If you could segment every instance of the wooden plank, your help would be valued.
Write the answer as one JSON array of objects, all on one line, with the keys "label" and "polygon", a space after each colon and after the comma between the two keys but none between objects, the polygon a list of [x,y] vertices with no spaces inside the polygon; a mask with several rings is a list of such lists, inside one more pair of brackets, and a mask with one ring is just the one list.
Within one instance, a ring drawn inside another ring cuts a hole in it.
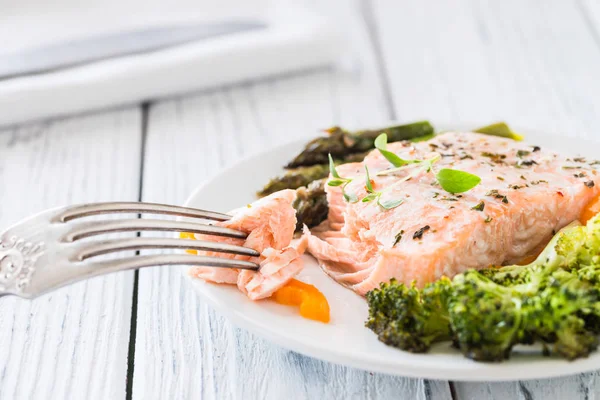
[{"label": "wooden plank", "polygon": [[401,2],[374,0],[375,14],[379,22],[377,26],[396,110],[402,118],[427,117],[444,121],[487,121],[508,118],[512,123],[560,132],[567,135],[585,137],[598,134],[595,128],[600,107],[590,94],[600,88],[597,72],[600,54],[579,9],[571,2],[552,0],[542,4],[512,0],[497,2],[482,2],[474,0],[462,0],[440,4],[430,1],[406,0]]},{"label": "wooden plank", "polygon": [[[55,398],[117,399],[125,397],[125,387],[132,292],[132,272],[115,274],[70,286],[32,301],[8,297],[0,298],[0,399]],[[5,227],[43,209],[72,203],[119,199],[134,200],[138,198],[141,134],[140,111],[136,108],[126,110],[31,125],[0,131],[0,205],[0,226]]]},{"label": "wooden plank", "polygon": [[[586,1],[582,9],[577,3],[554,0],[541,3],[510,0],[499,2],[483,2],[476,0],[441,2],[413,0],[395,1],[373,0],[373,8],[386,69],[389,75],[394,107],[400,118],[430,118],[436,121],[481,121],[506,120],[516,125],[555,131],[575,138],[600,137],[597,127],[600,122],[600,106],[592,95],[600,90],[600,82],[597,78],[600,67],[600,49],[594,32],[600,20],[587,20],[599,16],[598,6],[592,1]],[[461,399],[497,398],[558,399],[585,397],[600,393],[594,373],[567,378],[522,382],[485,384],[469,383],[455,383],[457,397]],[[596,13],[590,16],[584,7],[594,5]]]},{"label": "wooden plank", "polygon": [[[450,394],[447,382],[433,382],[374,374],[323,362],[285,350],[234,326],[207,306],[188,286],[179,272],[169,269],[140,271],[138,317],[133,394],[134,398],[266,398],[389,398],[398,396],[414,399],[450,399]],[[228,89],[181,100],[163,102],[150,109],[143,196],[144,200],[182,203],[196,186],[226,166],[234,163],[241,157],[296,138],[313,136],[318,129],[337,123],[355,125],[381,122],[389,118],[374,69],[373,57],[369,56],[369,63],[355,64],[342,71],[323,71]],[[369,46],[368,39],[364,34],[354,42],[359,50]],[[348,24],[360,32],[361,21],[354,19]],[[339,9],[339,18],[345,18],[349,10]]]}]

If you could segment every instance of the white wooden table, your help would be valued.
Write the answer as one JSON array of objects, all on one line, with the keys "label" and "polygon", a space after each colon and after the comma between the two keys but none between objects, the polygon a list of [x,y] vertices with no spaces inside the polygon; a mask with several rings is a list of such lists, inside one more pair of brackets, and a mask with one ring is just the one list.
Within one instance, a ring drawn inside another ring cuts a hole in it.
[{"label": "white wooden table", "polygon": [[[573,137],[600,137],[600,4],[592,0],[487,0],[352,0],[329,5],[341,25],[351,27],[350,39],[356,54],[342,69],[322,69],[212,90],[186,97],[3,129],[0,138],[0,227],[43,209],[68,203],[119,199],[181,203],[197,185],[241,157],[295,138],[313,136],[316,130],[334,124],[369,125],[393,118],[409,121],[424,118],[434,121],[482,121],[507,120],[513,124],[551,130]],[[196,296],[177,271],[154,268],[135,273],[121,273],[74,285],[31,302],[10,298],[0,298],[0,399],[123,399],[232,399],[400,398],[405,399],[591,399],[600,396],[600,381],[596,372],[561,379],[498,383],[462,383],[399,378],[333,365],[290,352],[233,326]]]}]

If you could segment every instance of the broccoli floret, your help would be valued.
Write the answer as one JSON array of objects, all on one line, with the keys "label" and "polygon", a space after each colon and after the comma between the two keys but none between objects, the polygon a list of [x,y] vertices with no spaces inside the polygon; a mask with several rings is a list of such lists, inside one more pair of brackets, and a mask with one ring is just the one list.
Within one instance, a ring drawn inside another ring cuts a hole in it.
[{"label": "broccoli floret", "polygon": [[556,331],[557,339],[553,348],[555,352],[570,360],[588,356],[593,351],[597,349],[598,345],[598,338],[597,334],[585,329],[585,324],[584,320],[576,316],[569,316],[560,322],[562,323]]},{"label": "broccoli floret", "polygon": [[591,263],[600,264],[600,227],[600,215],[590,220],[586,226],[582,226],[577,222],[572,223],[560,230],[552,239],[534,261],[526,265],[513,265],[496,268],[487,268],[479,271],[482,275],[503,286],[511,286],[534,283],[539,284],[538,280],[558,269],[566,269],[579,268],[583,265]]},{"label": "broccoli floret", "polygon": [[560,268],[564,268],[568,269],[578,262],[579,258],[586,254],[585,246],[587,238],[586,234],[587,229],[575,222],[560,230],[552,239],[534,261],[526,265],[513,265],[496,268],[485,268],[479,272],[494,282],[503,286],[512,286],[530,283],[537,282],[544,273],[548,273]]},{"label": "broccoli floret", "polygon": [[600,213],[594,217],[584,226],[579,226],[575,223],[570,224],[559,232],[547,248],[555,241],[554,249],[556,256],[560,261],[559,266],[564,269],[577,269],[585,265],[600,264]]},{"label": "broccoli floret", "polygon": [[600,309],[598,305],[600,300],[600,291],[590,283],[580,279],[575,272],[559,270],[552,273],[548,278],[545,285],[532,299],[534,312],[527,316],[525,323],[528,329],[535,333],[538,338],[548,344],[553,344],[553,350],[568,359],[573,359],[586,356],[598,347],[598,322],[600,318]]},{"label": "broccoli floret", "polygon": [[465,356],[480,361],[501,361],[508,358],[515,344],[531,344],[537,340],[552,345],[553,351],[569,359],[584,357],[597,348],[598,342],[597,336],[600,326],[600,291],[591,283],[580,279],[576,271],[542,269],[532,268],[527,282],[505,286],[496,283],[477,271],[469,271],[458,276],[453,280],[447,303],[452,331],[457,346]]},{"label": "broccoli floret", "polygon": [[393,279],[388,283],[382,283],[379,289],[373,290],[366,294],[369,307],[369,318],[366,323],[367,327],[374,331],[382,342],[412,352],[426,352],[434,342],[450,339],[450,329],[446,305],[447,290],[450,286],[450,280],[442,279],[434,283],[427,285],[421,290],[416,287],[414,282],[409,288]]},{"label": "broccoli floret", "polygon": [[542,267],[534,263],[526,265],[515,265],[493,268],[488,268],[478,271],[481,275],[498,284],[506,287],[530,283]]},{"label": "broccoli floret", "polygon": [[588,265],[593,265],[591,264],[600,265],[600,214],[597,214],[596,216],[589,220],[586,226],[586,236],[585,243],[582,247],[582,251],[578,255],[578,260],[581,264]]},{"label": "broccoli floret", "polygon": [[502,361],[508,357],[513,346],[519,342],[519,338],[524,334],[522,325],[523,315],[521,294],[512,289],[497,284],[478,272],[473,270],[457,276],[453,281],[452,288],[448,303],[448,310],[451,322],[451,328],[454,333],[457,345],[465,356],[480,361]]},{"label": "broccoli floret", "polygon": [[569,359],[586,356],[598,346],[597,336],[600,326],[600,291],[594,285],[579,278],[577,271],[572,270],[531,267],[529,270],[521,268],[519,277],[527,276],[527,282],[504,286],[496,283],[477,271],[469,271],[454,278],[448,306],[452,329],[457,341],[458,346],[467,357],[482,361],[501,361],[509,357],[512,347],[516,344],[530,344],[537,340],[553,345],[553,351]]},{"label": "broccoli floret", "polygon": [[[577,275],[578,279],[592,285],[597,289],[600,290],[600,264],[596,264],[594,265],[584,265],[577,269],[572,270],[571,272]],[[600,333],[600,326],[598,330]]]}]

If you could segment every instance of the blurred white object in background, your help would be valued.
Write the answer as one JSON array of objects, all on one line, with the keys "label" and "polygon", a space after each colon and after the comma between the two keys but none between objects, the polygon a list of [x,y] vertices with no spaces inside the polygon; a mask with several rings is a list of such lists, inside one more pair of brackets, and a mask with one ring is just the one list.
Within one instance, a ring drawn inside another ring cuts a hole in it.
[{"label": "blurred white object in background", "polygon": [[325,18],[295,2],[260,0],[247,1],[239,0],[194,1],[190,0],[53,0],[0,0],[0,37],[5,38],[0,49],[0,125],[4,125],[95,109],[135,103],[185,92],[330,64],[338,58],[342,48],[339,34]]}]

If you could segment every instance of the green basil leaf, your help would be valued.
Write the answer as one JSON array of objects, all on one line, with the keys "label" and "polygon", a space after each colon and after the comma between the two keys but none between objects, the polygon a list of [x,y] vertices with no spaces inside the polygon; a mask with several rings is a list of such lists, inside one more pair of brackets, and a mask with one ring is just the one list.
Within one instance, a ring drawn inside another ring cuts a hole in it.
[{"label": "green basil leaf", "polygon": [[327,182],[328,186],[337,187],[335,186],[340,186],[346,182],[345,180],[337,179],[332,179],[334,180],[330,180]]},{"label": "green basil leaf", "polygon": [[481,182],[481,178],[470,173],[464,171],[444,168],[437,173],[436,177],[441,187],[446,191],[450,193],[462,193],[472,189]]},{"label": "green basil leaf", "polygon": [[375,146],[379,151],[390,163],[396,167],[401,167],[412,162],[402,159],[394,153],[386,150],[387,146],[387,134],[383,133],[376,138],[374,142]]},{"label": "green basil leaf", "polygon": [[366,178],[366,188],[369,193],[373,193],[374,191],[374,189],[373,189],[370,177],[368,168],[365,164]]},{"label": "green basil leaf", "polygon": [[379,197],[378,202],[379,206],[387,210],[397,207],[405,201],[402,199],[390,199],[382,201]]},{"label": "green basil leaf", "polygon": [[333,159],[331,155],[332,154],[328,154],[329,162],[329,169],[332,176],[339,179],[341,178],[337,172],[335,166]]}]

